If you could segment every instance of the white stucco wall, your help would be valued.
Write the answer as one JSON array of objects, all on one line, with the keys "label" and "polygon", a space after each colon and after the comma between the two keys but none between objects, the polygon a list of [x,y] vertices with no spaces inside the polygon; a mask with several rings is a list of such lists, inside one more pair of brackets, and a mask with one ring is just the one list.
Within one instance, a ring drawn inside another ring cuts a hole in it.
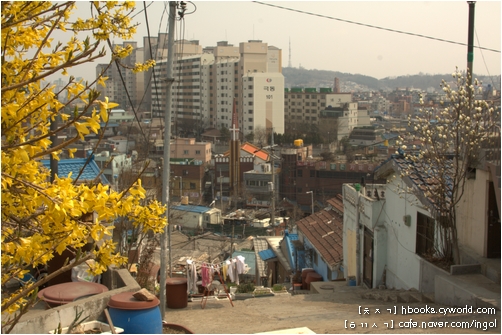
[{"label": "white stucco wall", "polygon": [[486,257],[486,248],[487,230],[486,221],[488,190],[487,183],[489,179],[489,172],[478,169],[476,171],[476,178],[467,180],[464,194],[457,208],[457,228],[459,240],[459,244],[464,245],[470,248],[480,255]]},{"label": "white stucco wall", "polygon": [[[429,216],[425,209],[419,206],[417,198],[411,194],[402,194],[404,184],[400,178],[390,178],[390,182],[385,185],[385,197],[379,200],[373,199],[355,191],[351,184],[345,184],[343,189],[344,203],[344,267],[346,276],[354,275],[355,270],[351,262],[358,261],[359,274],[362,278],[362,271],[363,229],[358,229],[356,222],[357,213],[356,212],[357,194],[359,194],[359,224],[369,228],[373,233],[373,288],[383,283],[383,274],[385,269],[387,287],[398,289],[419,288],[420,276],[420,257],[415,253],[416,241],[416,231],[417,211]],[[359,233],[359,248],[361,257],[357,258],[355,242]],[[406,226],[404,222],[404,215],[411,215],[411,226]]]},{"label": "white stucco wall", "polygon": [[[401,193],[405,185],[400,178],[395,178],[391,178],[387,185],[386,196],[386,202],[383,211],[385,218],[385,227],[387,230],[387,258],[386,277],[388,288],[405,289],[414,288],[419,289],[420,267],[420,257],[415,253],[416,245],[417,211],[429,216],[426,210],[417,206],[418,200],[415,196],[409,193]],[[403,219],[405,215],[411,215],[411,226],[406,226]]]}]

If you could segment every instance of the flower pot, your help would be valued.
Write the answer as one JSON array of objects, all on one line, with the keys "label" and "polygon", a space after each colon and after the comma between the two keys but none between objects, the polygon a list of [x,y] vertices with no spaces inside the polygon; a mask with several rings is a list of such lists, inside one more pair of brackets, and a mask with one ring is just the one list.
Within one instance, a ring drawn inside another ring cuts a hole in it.
[{"label": "flower pot", "polygon": [[[93,334],[97,334],[98,332],[102,334],[111,334],[111,328],[108,324],[98,321],[88,321],[90,322],[85,322],[74,328],[73,327],[73,331],[78,331],[84,333],[88,330],[90,334],[91,329]],[[124,332],[124,329],[119,327],[114,326],[115,330],[115,333],[119,334]],[[68,331],[68,327],[64,327],[66,328],[62,328],[62,334],[66,334]],[[54,334],[55,332],[54,330],[49,332],[50,334]]]},{"label": "flower pot", "polygon": [[163,333],[165,334],[169,334],[169,330],[172,330],[172,333],[179,334],[180,332],[184,332],[184,334],[194,334],[194,332],[188,328],[184,326],[178,324],[170,323],[163,323]]}]

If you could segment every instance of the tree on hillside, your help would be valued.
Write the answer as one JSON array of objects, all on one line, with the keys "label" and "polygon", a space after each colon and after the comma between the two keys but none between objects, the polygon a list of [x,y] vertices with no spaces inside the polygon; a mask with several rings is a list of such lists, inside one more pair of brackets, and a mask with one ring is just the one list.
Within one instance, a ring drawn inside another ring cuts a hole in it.
[{"label": "tree on hillside", "polygon": [[422,199],[429,204],[429,209],[436,222],[434,237],[430,244],[435,247],[430,251],[433,257],[450,264],[459,262],[459,252],[457,228],[457,207],[464,194],[467,180],[472,169],[477,168],[484,156],[482,147],[487,145],[492,139],[491,135],[495,126],[495,115],[493,106],[485,100],[475,100],[476,93],[483,88],[476,79],[472,85],[469,75],[465,75],[457,70],[452,76],[456,81],[456,88],[451,88],[444,79],[441,86],[446,94],[446,100],[441,103],[442,107],[438,109],[426,108],[422,99],[421,115],[413,123],[410,116],[409,125],[415,129],[411,139],[419,139],[423,145],[417,152],[415,148],[408,148],[404,145],[401,146],[407,160],[414,163],[404,169],[403,176],[411,175],[425,172],[427,180],[416,193]]},{"label": "tree on hillside", "polygon": [[[77,176],[55,176],[51,181],[49,172],[39,160],[50,156],[57,160],[65,150],[71,158],[75,150],[71,145],[86,135],[99,132],[100,123],[108,121],[108,110],[116,106],[92,88],[97,83],[105,86],[105,77],[98,77],[95,82],[88,83],[69,77],[64,88],[58,92],[49,82],[51,75],[67,75],[71,68],[105,57],[105,45],[111,48],[110,38],[130,39],[136,31],[129,17],[135,6],[130,2],[91,2],[91,17],[71,21],[70,14],[76,7],[75,2],[12,2],[2,1],[1,6],[2,53],[1,110],[2,157],[1,162],[1,279],[2,287],[11,280],[23,278],[31,268],[47,265],[50,260],[66,251],[73,253],[74,260],[36,283],[29,282],[10,295],[5,295],[2,288],[1,314],[9,313],[10,317],[2,318],[2,333],[10,332],[21,316],[35,300],[38,287],[60,274],[91,259],[95,260],[89,271],[96,275],[102,273],[112,264],[122,265],[126,258],[116,252],[115,245],[109,237],[116,219],[125,217],[144,231],[162,232],[165,226],[164,209],[157,201],[144,202],[145,192],[138,178],[119,194],[97,181],[85,184],[77,182]],[[108,65],[120,65],[120,60],[133,50],[119,47],[111,50],[112,59]],[[76,136],[65,139],[63,143],[54,146],[50,138],[70,129]],[[53,40],[56,32],[67,35],[66,42]],[[133,71],[144,70],[154,63],[136,64]],[[81,101],[83,108],[67,111],[66,107]],[[58,118],[59,122],[57,129],[51,129],[50,125]],[[91,251],[85,252],[82,248],[90,243]],[[91,36],[82,40],[82,32]]]}]

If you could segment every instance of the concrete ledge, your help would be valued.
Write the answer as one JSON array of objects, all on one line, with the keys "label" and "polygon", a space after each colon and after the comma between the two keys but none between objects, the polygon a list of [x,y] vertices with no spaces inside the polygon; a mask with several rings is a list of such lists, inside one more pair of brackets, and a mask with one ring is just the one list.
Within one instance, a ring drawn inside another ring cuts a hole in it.
[{"label": "concrete ledge", "polygon": [[81,318],[88,316],[87,322],[97,320],[106,322],[103,311],[107,306],[110,297],[123,292],[131,292],[139,290],[141,288],[126,269],[110,269],[111,274],[108,278],[109,282],[103,281],[114,289],[109,290],[109,291],[73,302],[68,304],[45,310],[38,310],[30,311],[21,317],[20,321],[15,325],[11,333],[16,334],[29,334],[46,333],[57,328],[60,322],[63,328],[69,326],[78,312],[83,311]]},{"label": "concrete ledge", "polygon": [[461,265],[454,265],[450,266],[450,274],[453,275],[474,274],[480,274],[481,272],[481,264],[463,264]]},{"label": "concrete ledge", "polygon": [[446,276],[436,275],[435,280],[435,303],[458,307],[469,306],[476,307],[493,307],[500,311],[500,300],[501,302],[500,286],[496,284],[492,281],[480,274],[466,274],[468,275]]}]

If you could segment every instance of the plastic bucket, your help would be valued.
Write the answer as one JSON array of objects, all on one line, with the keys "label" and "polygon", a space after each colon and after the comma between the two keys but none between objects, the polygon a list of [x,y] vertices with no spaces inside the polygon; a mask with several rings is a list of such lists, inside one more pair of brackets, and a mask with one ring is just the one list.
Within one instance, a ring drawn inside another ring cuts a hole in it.
[{"label": "plastic bucket", "polygon": [[108,304],[110,316],[114,325],[123,329],[125,334],[163,334],[161,313],[159,307],[160,301],[156,298],[152,301],[140,301],[133,297],[133,292],[124,292],[111,297]]},{"label": "plastic bucket", "polygon": [[354,279],[349,279],[348,282],[348,286],[356,286],[356,280]]}]

